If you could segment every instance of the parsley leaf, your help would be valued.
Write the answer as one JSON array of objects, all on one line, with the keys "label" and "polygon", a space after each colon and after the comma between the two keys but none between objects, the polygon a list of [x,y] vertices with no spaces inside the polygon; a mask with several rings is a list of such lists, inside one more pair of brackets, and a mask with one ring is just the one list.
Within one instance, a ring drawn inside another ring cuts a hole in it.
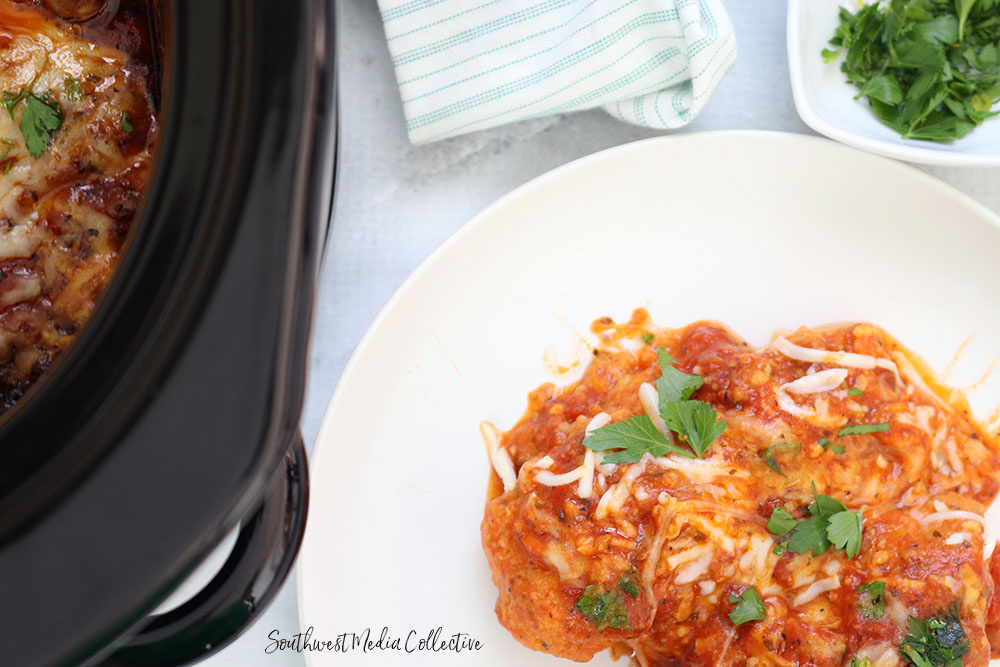
[{"label": "parsley leaf", "polygon": [[597,585],[588,585],[574,607],[591,621],[597,631],[602,632],[608,627],[630,631],[631,629],[622,598],[616,590],[604,592]]},{"label": "parsley leaf", "polygon": [[25,107],[20,124],[20,129],[26,143],[29,153],[36,159],[40,157],[51,139],[53,133],[61,127],[63,122],[63,115],[58,103],[49,101],[29,93],[24,97]]},{"label": "parsley leaf", "polygon": [[660,347],[657,351],[661,374],[656,383],[660,416],[668,428],[677,434],[681,441],[691,447],[692,452],[676,445],[658,430],[648,415],[640,415],[596,429],[584,438],[583,446],[595,451],[614,449],[622,450],[604,457],[604,463],[636,463],[647,450],[655,457],[671,452],[691,458],[701,457],[713,441],[724,432],[727,423],[717,420],[717,412],[706,402],[687,400],[703,383],[703,377],[680,372],[670,364],[677,363],[664,348]]},{"label": "parsley leaf", "polygon": [[842,454],[846,451],[843,446],[831,443],[829,439],[824,437],[825,438],[820,438],[817,442],[817,444],[821,445],[824,450],[828,450],[832,451],[836,454]]},{"label": "parsley leaf", "polygon": [[843,511],[830,516],[827,531],[828,538],[836,548],[844,549],[849,558],[854,558],[859,554],[862,538],[863,515],[864,507],[857,512]]},{"label": "parsley leaf", "polygon": [[[829,496],[818,494],[814,483],[812,483],[814,502],[807,507],[812,518],[799,521],[790,531],[786,546],[789,551],[802,554],[810,552],[814,557],[826,552],[831,546],[844,549],[850,559],[859,554],[862,540],[864,506],[856,513],[850,511],[839,501]],[[780,527],[785,528],[788,523],[781,523]],[[772,529],[770,520],[767,528]]]},{"label": "parsley leaf", "polygon": [[787,478],[787,477],[780,467],[776,457],[781,451],[794,449],[792,456],[795,457],[801,449],[801,443],[797,442],[780,441],[766,448],[760,455],[766,465],[777,473]]},{"label": "parsley leaf", "polygon": [[795,528],[798,522],[789,511],[784,508],[779,506],[774,508],[768,521],[766,526],[772,534],[781,536],[785,535]]},{"label": "parsley leaf", "polygon": [[799,522],[787,543],[787,549],[792,552],[802,554],[811,552],[814,557],[823,554],[830,548],[831,544],[827,536],[827,522],[816,517]]},{"label": "parsley leaf", "polygon": [[649,333],[642,333],[641,337],[644,343],[649,344],[653,342],[654,338],[653,334]]},{"label": "parsley leaf", "polygon": [[640,588],[634,579],[629,575],[624,575],[618,584],[618,588],[633,597],[637,597],[640,592]]},{"label": "parsley leaf", "polygon": [[717,420],[717,413],[709,404],[701,401],[681,401],[667,404],[661,407],[661,416],[668,427],[678,435],[680,440],[690,445],[700,459],[711,443],[723,434],[726,427],[726,422]]},{"label": "parsley leaf", "polygon": [[690,458],[695,458],[694,454],[670,442],[656,427],[648,415],[642,414],[593,430],[583,441],[584,446],[594,451],[613,449],[619,450],[604,457],[603,461],[610,464],[638,462],[644,453],[648,450],[655,458],[671,452]]},{"label": "parsley leaf", "polygon": [[962,627],[958,615],[959,606],[955,602],[945,611],[928,619],[910,616],[907,623],[907,635],[900,644],[901,653],[909,662],[917,667],[961,667],[962,657],[968,653],[971,647]]},{"label": "parsley leaf", "polygon": [[884,616],[885,610],[885,600],[884,596],[885,586],[885,582],[881,581],[876,581],[859,585],[857,589],[861,610],[865,618],[876,620],[880,619]]},{"label": "parsley leaf", "polygon": [[871,660],[866,656],[853,656],[851,662],[850,667],[871,667]]},{"label": "parsley leaf", "polygon": [[28,89],[26,88],[18,94],[5,91],[2,95],[3,104],[7,109],[12,120],[14,117],[14,108],[28,95]]},{"label": "parsley leaf", "polygon": [[126,112],[122,112],[121,116],[120,125],[122,130],[127,133],[131,133],[134,128],[132,124],[130,115]]},{"label": "parsley leaf", "polygon": [[856,386],[854,386],[849,389],[847,393],[852,396],[860,396],[864,395],[864,392]]},{"label": "parsley leaf", "polygon": [[689,375],[680,371],[673,366],[677,362],[664,348],[660,347],[657,352],[661,375],[656,384],[659,401],[659,409],[662,414],[665,404],[688,400],[693,393],[703,385],[703,377],[696,375]]},{"label": "parsley leaf", "polygon": [[840,21],[830,41],[831,48],[822,50],[820,56],[829,63],[843,56],[840,69],[858,90],[858,97],[866,97],[877,118],[905,138],[935,141],[951,141],[962,137],[987,119],[1000,113],[992,109],[1000,99],[1000,69],[995,61],[1000,35],[997,0],[893,0],[869,3],[855,14],[843,9],[839,13]]},{"label": "parsley leaf", "polygon": [[729,602],[736,605],[733,610],[729,615],[729,617],[734,625],[738,626],[751,621],[758,620],[764,620],[766,617],[766,609],[761,597],[755,588],[750,586],[739,596],[728,595]]},{"label": "parsley leaf", "polygon": [[73,102],[78,102],[82,97],[82,89],[78,81],[73,76],[67,76],[64,80],[64,89],[69,100]]},{"label": "parsley leaf", "polygon": [[848,435],[876,433],[890,431],[890,423],[880,423],[878,424],[865,424],[848,426],[843,428],[838,431],[837,436],[842,437]]}]

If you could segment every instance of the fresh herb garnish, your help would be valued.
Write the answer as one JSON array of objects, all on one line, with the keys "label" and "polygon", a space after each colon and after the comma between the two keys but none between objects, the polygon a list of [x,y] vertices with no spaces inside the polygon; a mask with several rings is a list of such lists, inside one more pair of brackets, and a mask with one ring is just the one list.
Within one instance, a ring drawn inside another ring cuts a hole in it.
[{"label": "fresh herb garnish", "polygon": [[4,105],[7,109],[12,120],[14,117],[14,109],[29,93],[27,87],[18,94],[5,91],[2,94],[2,100]]},{"label": "fresh herb garnish", "polygon": [[634,579],[629,575],[624,575],[618,584],[618,588],[633,597],[637,597],[640,592],[640,588]]},{"label": "fresh herb garnish", "polygon": [[676,369],[672,364],[678,363],[664,348],[660,347],[657,351],[658,360],[661,371],[661,375],[656,384],[659,402],[659,408],[662,415],[664,406],[670,403],[688,400],[695,391],[703,385],[703,378],[698,375],[690,375]]},{"label": "fresh herb garnish", "polygon": [[718,420],[716,411],[707,403],[700,401],[678,401],[661,407],[661,416],[668,428],[675,432],[680,440],[690,446],[695,452],[698,458],[702,458],[708,447],[725,431],[726,422]]},{"label": "fresh herb garnish", "polygon": [[836,454],[842,454],[846,451],[843,446],[831,443],[829,439],[824,437],[825,438],[820,438],[817,442],[817,444],[821,445],[824,450],[828,449],[832,451]]},{"label": "fresh herb garnish", "polygon": [[703,401],[688,400],[695,390],[702,386],[703,377],[684,373],[671,366],[677,362],[662,347],[657,350],[661,376],[656,382],[659,414],[668,428],[676,434],[682,443],[689,445],[694,453],[672,443],[656,427],[648,415],[639,415],[593,430],[583,441],[584,446],[595,451],[614,449],[622,450],[605,456],[604,463],[636,463],[647,450],[655,457],[671,452],[691,458],[701,457],[713,441],[724,432],[727,423],[717,420],[717,412]]},{"label": "fresh herb garnish", "polygon": [[78,81],[73,76],[67,76],[64,80],[64,91],[65,89],[67,99],[73,102],[78,102],[82,97],[82,89]]},{"label": "fresh herb garnish", "polygon": [[878,424],[866,424],[854,425],[842,428],[838,431],[837,436],[842,437],[848,435],[866,434],[873,433],[885,432],[890,430],[890,423],[880,423]]},{"label": "fresh herb garnish", "polygon": [[653,342],[654,338],[653,334],[649,333],[642,333],[641,337],[644,343],[649,344]]},{"label": "fresh herb garnish", "polygon": [[29,88],[26,88],[16,95],[9,92],[3,92],[3,102],[13,120],[14,109],[20,102],[24,100],[24,109],[19,127],[29,152],[36,159],[40,157],[51,138],[53,133],[61,127],[63,122],[63,113],[57,102],[50,100],[51,94],[47,93],[40,97],[29,92]]},{"label": "fresh herb garnish", "polygon": [[594,451],[602,451],[610,449],[620,449],[605,456],[602,462],[612,464],[638,462],[644,453],[648,451],[655,458],[671,452],[690,458],[695,458],[694,454],[670,442],[656,427],[648,415],[642,414],[593,430],[583,441],[584,446]]},{"label": "fresh herb garnish", "polygon": [[871,667],[871,660],[866,656],[853,656],[851,662],[850,667]]},{"label": "fresh herb garnish", "polygon": [[847,390],[847,394],[853,396],[861,396],[865,394],[859,387],[853,386]]},{"label": "fresh herb garnish", "polygon": [[740,596],[728,595],[729,602],[736,605],[733,610],[729,615],[729,617],[734,625],[738,626],[751,621],[758,620],[764,620],[766,617],[766,609],[761,597],[755,588],[751,586],[744,590]]},{"label": "fresh herb garnish", "polygon": [[131,133],[134,128],[132,124],[130,115],[126,112],[122,112],[121,116],[120,125],[122,130],[127,133]]},{"label": "fresh herb garnish", "polygon": [[991,109],[1000,99],[1000,33],[999,0],[891,0],[886,3],[871,2],[855,14],[841,8],[839,26],[830,42],[837,49],[823,49],[822,56],[828,63],[845,54],[841,69],[859,90],[858,97],[867,97],[877,118],[905,138],[939,141],[950,141],[961,137],[998,112]]},{"label": "fresh herb garnish", "polygon": [[793,457],[796,456],[801,449],[801,443],[797,442],[780,441],[766,448],[760,455],[766,465],[777,473],[787,478],[787,475],[782,471],[776,457],[784,450],[790,450],[794,449]]},{"label": "fresh herb garnish", "polygon": [[844,549],[849,558],[854,558],[859,554],[862,539],[863,523],[863,514],[864,508],[856,512],[844,511],[838,512],[830,516],[826,535],[836,548]]},{"label": "fresh herb garnish", "polygon": [[856,512],[851,512],[839,501],[829,496],[818,494],[814,481],[812,487],[814,502],[809,505],[808,511],[812,518],[799,520],[793,527],[788,520],[793,519],[791,514],[782,508],[775,508],[767,524],[768,529],[774,534],[783,537],[778,543],[785,545],[780,551],[775,548],[775,553],[781,553],[786,549],[794,553],[802,554],[811,552],[814,557],[826,552],[831,546],[844,550],[849,558],[855,558],[860,551],[863,528],[863,507]]},{"label": "fresh herb garnish", "polygon": [[617,590],[603,591],[597,585],[588,585],[574,607],[592,622],[596,630],[600,632],[609,627],[616,629],[632,630],[626,614],[623,601]]},{"label": "fresh herb garnish", "polygon": [[885,601],[884,596],[885,586],[885,582],[881,581],[876,581],[859,585],[857,591],[859,594],[859,602],[862,613],[867,619],[877,620],[883,618],[885,611]]},{"label": "fresh herb garnish", "polygon": [[927,619],[912,616],[908,618],[907,629],[908,633],[900,645],[901,653],[909,663],[918,667],[962,667],[962,658],[971,648],[958,617],[958,604],[954,603],[946,611]]},{"label": "fresh herb garnish", "polygon": [[790,532],[795,528],[798,522],[790,512],[783,507],[774,507],[766,526],[771,533],[775,535],[783,536]]}]

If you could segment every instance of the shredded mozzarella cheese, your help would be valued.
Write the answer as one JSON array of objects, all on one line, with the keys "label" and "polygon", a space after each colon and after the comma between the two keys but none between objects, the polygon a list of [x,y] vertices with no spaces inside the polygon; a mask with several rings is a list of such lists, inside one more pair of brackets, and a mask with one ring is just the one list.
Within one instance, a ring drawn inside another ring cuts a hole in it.
[{"label": "shredded mozzarella cheese", "polygon": [[642,383],[639,388],[638,393],[639,398],[644,410],[658,430],[669,440],[673,443],[673,436],[671,431],[667,428],[665,423],[659,414],[659,402],[658,393],[654,386],[648,383]]},{"label": "shredded mozzarella cheese", "polygon": [[695,560],[689,562],[677,571],[674,583],[680,585],[691,583],[695,581],[707,572],[712,560],[712,554],[708,553]]},{"label": "shredded mozzarella cheese", "polygon": [[480,431],[487,449],[489,460],[503,483],[505,492],[513,488],[516,483],[516,475],[512,461],[508,452],[500,444],[500,434],[496,427],[488,421],[482,421],[480,425]]},{"label": "shredded mozzarella cheese", "polygon": [[898,383],[901,383],[899,371],[896,365],[893,361],[872,356],[842,351],[821,350],[799,346],[792,343],[782,336],[778,336],[771,345],[780,353],[792,359],[805,362],[834,364],[845,367],[863,369],[869,369],[880,368],[892,371]]},{"label": "shredded mozzarella cheese", "polygon": [[[559,486],[579,480],[577,495],[581,498],[589,498],[593,493],[594,476],[597,463],[595,454],[592,450],[586,449],[583,464],[574,469],[560,474],[553,473],[546,469],[539,470],[535,476],[536,482],[548,486]],[[610,415],[602,411],[592,419],[586,428],[586,435],[610,422]],[[549,460],[547,468],[552,464],[551,458],[546,456]]]},{"label": "shredded mozzarella cheese", "polygon": [[848,370],[841,368],[816,372],[780,386],[778,390],[793,394],[800,394],[826,392],[837,388],[848,377]]},{"label": "shredded mozzarella cheese", "polygon": [[792,605],[797,607],[809,602],[818,596],[829,591],[834,590],[840,586],[839,578],[836,576],[833,576],[817,581],[811,584],[794,598]]}]

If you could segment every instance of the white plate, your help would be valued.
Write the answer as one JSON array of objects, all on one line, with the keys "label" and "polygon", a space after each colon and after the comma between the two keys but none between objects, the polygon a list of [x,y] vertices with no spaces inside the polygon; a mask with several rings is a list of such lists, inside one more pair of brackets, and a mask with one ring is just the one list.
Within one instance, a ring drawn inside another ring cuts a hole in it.
[{"label": "white plate", "polygon": [[[442,627],[444,636],[462,631],[483,642],[482,650],[469,654],[388,651],[308,654],[312,665],[570,665],[519,646],[498,623],[493,612],[496,596],[480,545],[479,528],[489,467],[476,425],[487,418],[506,430],[524,413],[527,392],[551,377],[545,363],[587,354],[578,337],[600,315],[625,320],[635,306],[646,305],[659,325],[679,326],[704,317],[723,320],[753,343],[764,344],[774,328],[866,319],[888,328],[940,370],[970,333],[977,332],[951,378],[958,386],[973,381],[1000,352],[1000,309],[995,307],[1000,274],[1000,218],[952,189],[909,167],[817,138],[781,134],[736,132],[658,138],[612,149],[564,166],[516,190],[482,213],[439,249],[409,278],[374,321],[346,368],[322,424],[312,465],[311,515],[299,566],[300,619],[316,638],[336,641],[337,635],[371,628],[373,641],[386,626],[391,638]],[[1000,378],[994,377],[972,396],[975,409],[984,414],[1000,401]],[[593,664],[614,664],[603,654]]]},{"label": "white plate", "polygon": [[1000,166],[1000,118],[989,119],[965,137],[949,144],[903,139],[897,133],[880,122],[870,108],[866,99],[854,100],[857,90],[840,70],[842,59],[830,64],[825,63],[820,55],[839,24],[838,9],[841,5],[855,12],[858,7],[857,0],[788,0],[787,47],[792,90],[797,111],[805,123],[818,132],[842,142],[873,152],[913,162],[951,166]]}]

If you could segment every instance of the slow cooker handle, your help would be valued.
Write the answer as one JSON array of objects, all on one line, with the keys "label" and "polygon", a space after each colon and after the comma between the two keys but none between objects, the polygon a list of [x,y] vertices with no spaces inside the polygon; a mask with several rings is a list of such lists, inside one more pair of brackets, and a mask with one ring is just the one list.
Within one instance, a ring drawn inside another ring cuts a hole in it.
[{"label": "slow cooker handle", "polygon": [[275,597],[293,564],[302,540],[308,504],[308,480],[307,459],[301,436],[297,435],[291,444],[283,465],[279,465],[269,481],[267,491],[259,509],[249,518],[241,523],[236,543],[222,568],[203,590],[181,606],[167,613],[153,616],[137,635],[101,663],[101,667],[174,667],[197,662],[225,647],[252,625]]}]

